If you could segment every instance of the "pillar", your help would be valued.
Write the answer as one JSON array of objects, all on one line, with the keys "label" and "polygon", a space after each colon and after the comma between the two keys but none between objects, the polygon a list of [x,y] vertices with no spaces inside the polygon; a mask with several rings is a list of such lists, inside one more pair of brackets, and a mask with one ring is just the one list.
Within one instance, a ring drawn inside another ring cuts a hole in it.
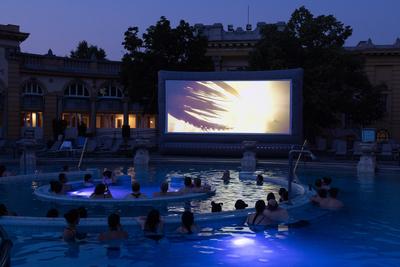
[{"label": "pillar", "polygon": [[[128,100],[129,99],[125,98],[123,100],[123,125],[129,125],[129,107]],[[129,126],[132,128],[135,126],[131,125]]]},{"label": "pillar", "polygon": [[91,97],[90,100],[90,132],[94,135],[96,131],[96,97]]},{"label": "pillar", "polygon": [[57,95],[48,93],[48,94],[44,96],[44,100],[43,119],[43,132],[44,138],[45,140],[49,140],[53,138],[53,121],[57,118],[58,114],[58,102]]}]

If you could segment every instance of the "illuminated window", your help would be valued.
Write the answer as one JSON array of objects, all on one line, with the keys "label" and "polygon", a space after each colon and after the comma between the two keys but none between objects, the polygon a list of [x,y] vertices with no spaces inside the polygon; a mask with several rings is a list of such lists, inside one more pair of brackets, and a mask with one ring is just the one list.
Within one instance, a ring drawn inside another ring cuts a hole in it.
[{"label": "illuminated window", "polygon": [[42,112],[21,112],[21,127],[30,127],[34,128],[39,127],[39,128],[43,127],[43,119]]},{"label": "illuminated window", "polygon": [[28,81],[30,82],[25,83],[23,87],[23,92],[22,90],[23,95],[43,95],[43,90],[41,86],[37,83],[33,81]]},{"label": "illuminated window", "polygon": [[136,115],[132,114],[129,114],[129,124],[130,128],[137,128],[137,121],[136,117],[137,119]]},{"label": "illuminated window", "polygon": [[147,123],[148,128],[156,128],[156,125],[155,116],[149,116],[148,119],[148,125]]},{"label": "illuminated window", "polygon": [[72,84],[68,85],[64,91],[64,95],[66,96],[77,97],[89,97],[89,92],[86,86],[82,83],[70,83]]},{"label": "illuminated window", "polygon": [[111,98],[122,98],[123,96],[122,90],[111,84],[109,84],[99,89],[98,93],[98,97]]},{"label": "illuminated window", "polygon": [[97,114],[96,117],[96,128],[122,128],[123,124],[123,114]]},{"label": "illuminated window", "polygon": [[70,128],[76,128],[82,122],[87,126],[85,127],[90,127],[89,124],[90,121],[89,116],[88,114],[80,113],[63,113],[61,118],[67,122],[67,127]]}]

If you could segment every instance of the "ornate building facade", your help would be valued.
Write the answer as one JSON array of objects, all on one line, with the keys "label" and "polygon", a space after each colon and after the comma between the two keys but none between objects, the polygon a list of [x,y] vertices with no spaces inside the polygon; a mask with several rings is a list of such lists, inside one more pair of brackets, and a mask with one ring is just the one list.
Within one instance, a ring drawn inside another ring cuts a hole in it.
[{"label": "ornate building facade", "polygon": [[[141,107],[131,102],[118,82],[121,62],[111,61],[81,60],[55,56],[50,50],[45,56],[20,52],[20,43],[28,38],[30,34],[21,32],[17,25],[0,25],[0,139],[20,139],[26,129],[33,129],[37,139],[50,140],[53,136],[53,120],[62,119],[67,122],[66,137],[76,138],[78,122],[82,121],[86,124],[90,133],[98,135],[120,135],[122,125],[129,124],[133,132],[140,130],[156,128],[156,116],[152,114],[144,114]],[[374,45],[371,40],[361,42],[356,46],[347,48],[349,52],[361,54],[365,59],[365,70],[372,84],[386,83],[388,89],[382,99],[386,106],[385,117],[371,127],[387,130],[391,138],[400,140],[400,39],[397,39],[392,45]],[[226,31],[221,23],[210,25],[196,24],[195,28],[208,38],[208,46],[207,55],[212,57],[216,71],[225,71],[242,70],[248,67],[248,56],[261,37],[260,31],[264,23],[258,23],[254,30],[248,24],[245,30],[239,27],[235,29],[230,24]],[[285,22],[277,22],[278,28],[285,28]]]},{"label": "ornate building facade", "polygon": [[35,139],[46,140],[52,139],[54,123],[56,119],[66,120],[67,128],[65,134],[67,138],[76,138],[78,125],[82,121],[87,127],[89,133],[99,135],[122,135],[119,129],[125,124],[129,124],[133,133],[139,129],[154,129],[156,125],[156,117],[151,114],[143,114],[141,107],[130,102],[122,87],[118,82],[121,62],[105,60],[101,61],[76,59],[54,56],[50,49],[46,55],[24,53],[20,52],[20,43],[27,39],[30,34],[21,32],[18,25],[0,25],[0,138],[15,140],[23,136],[26,129],[34,130]]}]

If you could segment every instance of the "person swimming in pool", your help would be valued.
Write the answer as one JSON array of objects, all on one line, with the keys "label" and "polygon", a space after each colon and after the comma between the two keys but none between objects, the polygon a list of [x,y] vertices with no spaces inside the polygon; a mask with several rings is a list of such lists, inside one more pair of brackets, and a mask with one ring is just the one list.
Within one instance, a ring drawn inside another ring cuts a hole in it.
[{"label": "person swimming in pool", "polygon": [[163,229],[163,221],[158,210],[154,209],[153,209],[148,213],[147,217],[140,217],[136,220],[141,224],[144,235],[146,237],[153,240],[157,241],[163,238],[164,234]]},{"label": "person swimming in pool", "polygon": [[274,194],[275,193],[270,192],[269,194],[268,192],[267,198],[267,202],[272,199],[274,199],[275,201],[276,198]]},{"label": "person swimming in pool", "polygon": [[108,185],[115,184],[116,182],[116,178],[113,174],[113,172],[109,170],[106,170],[103,172],[103,176],[102,180],[104,184],[108,186]]},{"label": "person swimming in pool", "polygon": [[229,183],[231,178],[230,176],[230,172],[229,170],[225,170],[223,173],[222,178],[220,179],[222,179],[224,184],[228,184]]},{"label": "person swimming in pool", "polygon": [[312,203],[321,206],[325,206],[327,201],[328,201],[327,197],[328,193],[328,191],[324,189],[319,189],[317,193],[317,195],[313,196],[310,200]]},{"label": "person swimming in pool", "polygon": [[265,226],[269,224],[270,223],[266,216],[264,215],[264,211],[266,207],[265,203],[263,200],[259,200],[255,203],[255,207],[256,211],[257,212],[249,214],[246,220],[246,224],[250,226]]},{"label": "person swimming in pool", "polygon": [[132,193],[128,194],[125,198],[132,199],[140,199],[147,198],[147,196],[145,194],[141,193],[140,188],[141,190],[140,184],[137,182],[133,182],[131,188],[132,189]]},{"label": "person swimming in pool", "polygon": [[177,196],[182,194],[178,192],[168,192],[169,188],[169,186],[168,182],[163,182],[160,186],[160,192],[155,192],[153,193],[153,197],[160,197]]},{"label": "person swimming in pool", "polygon": [[108,230],[109,231],[103,232],[99,235],[98,239],[103,242],[106,241],[123,240],[128,239],[128,233],[122,229],[122,226],[120,222],[120,216],[117,214],[113,213],[108,216]]},{"label": "person swimming in pool", "polygon": [[180,188],[178,192],[182,193],[183,194],[189,194],[193,192],[193,186],[191,177],[186,176],[184,179],[184,187]]},{"label": "person swimming in pool", "polygon": [[264,179],[262,175],[260,174],[258,174],[256,180],[256,185],[261,186],[263,185]]},{"label": "person swimming in pool", "polygon": [[278,202],[274,199],[270,199],[268,202],[267,206],[263,213],[269,221],[270,224],[274,224],[278,223],[285,222],[289,219],[289,216],[287,210],[283,208],[279,207],[279,206]]},{"label": "person swimming in pool", "polygon": [[192,212],[188,211],[184,211],[182,214],[181,219],[181,225],[176,231],[177,233],[184,234],[192,234],[198,232],[198,229],[194,222],[194,215]]},{"label": "person swimming in pool", "polygon": [[248,207],[248,203],[247,205],[242,199],[240,199],[236,201],[235,205],[235,209],[238,210],[244,209]]},{"label": "person swimming in pool", "polygon": [[108,199],[112,198],[112,194],[111,193],[106,186],[106,185],[101,183],[101,184],[96,185],[94,192],[91,194],[90,198],[93,199]]},{"label": "person swimming in pool", "polygon": [[92,175],[90,174],[85,174],[84,177],[84,181],[83,186],[86,187],[90,187],[94,186],[93,180],[92,179]]},{"label": "person swimming in pool", "polygon": [[63,189],[63,186],[61,182],[57,180],[52,180],[49,182],[50,186],[49,191],[54,194],[59,195],[63,195],[64,193],[62,189]]},{"label": "person swimming in pool", "polygon": [[77,227],[79,223],[80,219],[78,210],[74,209],[72,209],[65,214],[64,217],[67,223],[67,225],[64,229],[63,234],[63,240],[66,242],[75,242],[75,241],[84,239],[87,235],[86,233],[82,233],[77,230]]},{"label": "person swimming in pool", "polygon": [[65,193],[73,189],[72,188],[72,187],[69,183],[68,185],[68,180],[65,173],[60,173],[59,176],[58,181],[59,179],[59,181],[62,185],[62,192]]},{"label": "person swimming in pool", "polygon": [[200,193],[209,192],[211,188],[209,186],[203,185],[202,184],[201,178],[197,177],[193,179],[193,185],[192,192],[196,193]]},{"label": "person swimming in pool", "polygon": [[329,195],[326,201],[322,201],[320,204],[321,209],[322,208],[331,209],[339,209],[343,207],[343,202],[337,199],[337,196],[339,192],[339,189],[337,188],[332,188],[328,191]]},{"label": "person swimming in pool", "polygon": [[288,191],[284,188],[280,188],[278,193],[280,197],[279,200],[280,203],[285,203],[289,201],[289,196]]},{"label": "person swimming in pool", "polygon": [[321,189],[324,189],[329,191],[331,187],[330,188],[332,180],[330,177],[324,177],[322,178]]}]

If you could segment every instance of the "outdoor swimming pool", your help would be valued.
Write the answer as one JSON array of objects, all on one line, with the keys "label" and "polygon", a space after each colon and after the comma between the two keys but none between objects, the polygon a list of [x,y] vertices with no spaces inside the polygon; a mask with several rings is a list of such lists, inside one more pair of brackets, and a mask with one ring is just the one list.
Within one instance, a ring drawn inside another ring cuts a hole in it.
[{"label": "outdoor swimming pool", "polygon": [[[265,199],[266,194],[269,192],[277,193],[280,187],[276,184],[266,183],[262,186],[255,186],[255,179],[245,179],[239,178],[239,167],[235,166],[226,166],[226,169],[230,169],[232,178],[228,184],[224,184],[221,179],[224,168],[205,165],[200,165],[194,168],[181,165],[161,165],[150,169],[148,179],[140,179],[138,180],[143,187],[154,188],[153,191],[158,191],[159,185],[168,177],[172,175],[180,175],[194,177],[201,177],[203,181],[212,186],[217,188],[215,195],[199,201],[191,201],[190,205],[194,213],[203,213],[211,211],[210,201],[223,202],[223,210],[233,210],[235,201],[240,198],[246,200],[250,207],[254,207],[254,203],[259,199]],[[60,210],[62,214],[73,207],[59,204],[55,202],[51,202],[39,200],[33,193],[34,190],[42,185],[47,185],[49,181],[39,181],[34,179],[34,182],[16,182],[0,183],[0,203],[6,204],[9,209],[22,216],[45,216],[46,212],[51,208],[56,208]],[[88,210],[89,217],[103,217],[108,215],[113,212],[117,212],[123,216],[133,216],[144,215],[152,208],[148,207],[131,207],[123,205],[106,205],[93,207],[85,206]],[[167,206],[167,210],[161,210],[164,215],[171,215],[183,212],[185,207],[185,203],[174,203]],[[267,171],[260,169],[259,171],[269,177],[283,177],[285,171],[282,169],[278,169]],[[130,172],[129,167],[113,166],[102,166],[124,173]],[[56,175],[53,179],[58,179]],[[48,171],[55,171],[51,169]]]},{"label": "outdoor swimming pool", "polygon": [[[372,178],[357,178],[354,172],[343,169],[336,170],[314,169],[300,172],[300,179],[307,184],[322,175],[330,175],[333,179],[333,186],[341,188],[340,197],[346,205],[344,209],[336,212],[321,212],[318,208],[308,205],[298,212],[308,214],[311,224],[306,227],[281,231],[270,229],[260,232],[254,232],[247,227],[235,226],[226,226],[220,229],[204,229],[200,236],[185,238],[169,236],[159,243],[138,237],[131,237],[127,242],[122,244],[120,250],[109,249],[96,241],[96,236],[90,236],[86,243],[70,246],[61,241],[59,233],[48,233],[32,236],[13,236],[14,245],[12,257],[12,266],[68,266],[72,265],[87,266],[215,266],[223,265],[232,266],[302,266],[400,266],[400,214],[397,205],[400,201],[399,189],[400,181],[395,173],[381,173]],[[285,168],[268,168],[268,174],[280,176],[285,174]],[[192,172],[204,171],[204,167],[191,169]],[[241,198],[246,199],[246,193]]]}]

